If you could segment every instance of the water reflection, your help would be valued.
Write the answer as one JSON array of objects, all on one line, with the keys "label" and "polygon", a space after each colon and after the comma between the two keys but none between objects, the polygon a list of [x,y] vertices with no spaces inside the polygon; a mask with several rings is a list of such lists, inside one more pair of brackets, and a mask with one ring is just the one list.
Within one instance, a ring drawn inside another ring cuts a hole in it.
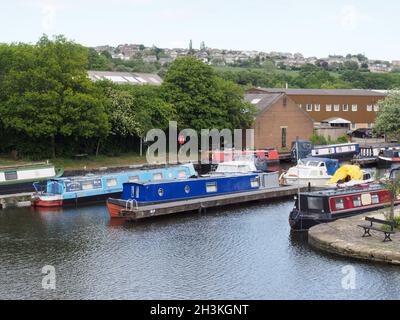
[{"label": "water reflection", "polygon": [[[294,201],[246,205],[210,211],[205,214],[189,213],[134,223],[123,224],[117,221],[110,221],[105,206],[62,209],[52,209],[36,211],[28,208],[0,211],[0,298],[66,299],[97,298],[114,299],[118,298],[141,299],[304,299],[308,298],[331,299],[351,298],[356,299],[374,298],[383,299],[399,298],[399,267],[370,264],[320,253],[310,248],[307,243],[307,234],[291,233],[287,220]],[[57,287],[56,291],[46,291],[41,288],[41,268],[45,265],[52,265],[56,267]],[[342,268],[350,263],[357,270],[357,289],[348,291],[341,288]]]}]

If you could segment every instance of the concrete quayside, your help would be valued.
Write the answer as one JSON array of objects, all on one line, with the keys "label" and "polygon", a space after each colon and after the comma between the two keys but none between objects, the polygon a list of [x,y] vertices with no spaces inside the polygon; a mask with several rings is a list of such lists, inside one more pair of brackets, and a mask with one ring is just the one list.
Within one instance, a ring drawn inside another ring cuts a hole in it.
[{"label": "concrete quayside", "polygon": [[384,219],[384,210],[380,210],[360,215],[353,217],[337,220],[333,222],[318,225],[311,228],[308,233],[308,242],[313,248],[330,253],[345,257],[396,265],[400,265],[400,232],[396,232],[392,237],[393,242],[383,242],[384,237],[381,232],[377,232],[371,231],[371,237],[363,237],[364,230],[357,225],[365,224],[365,217],[373,217],[379,219]]}]

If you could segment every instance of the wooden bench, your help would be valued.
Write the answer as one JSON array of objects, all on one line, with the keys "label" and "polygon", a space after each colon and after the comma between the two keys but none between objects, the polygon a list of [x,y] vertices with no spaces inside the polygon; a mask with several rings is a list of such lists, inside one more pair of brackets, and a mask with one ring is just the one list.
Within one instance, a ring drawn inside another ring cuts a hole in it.
[{"label": "wooden bench", "polygon": [[[373,230],[375,231],[384,233],[385,235],[383,242],[392,241],[391,236],[392,235],[396,233],[395,231],[396,223],[393,221],[389,221],[378,219],[371,217],[366,217],[365,220],[371,223],[367,225],[366,224],[362,225],[357,225],[365,230],[364,231],[363,237],[369,237],[371,236],[370,231]],[[376,224],[385,225],[390,227],[390,231],[381,229],[382,228],[375,227],[374,224]]]}]

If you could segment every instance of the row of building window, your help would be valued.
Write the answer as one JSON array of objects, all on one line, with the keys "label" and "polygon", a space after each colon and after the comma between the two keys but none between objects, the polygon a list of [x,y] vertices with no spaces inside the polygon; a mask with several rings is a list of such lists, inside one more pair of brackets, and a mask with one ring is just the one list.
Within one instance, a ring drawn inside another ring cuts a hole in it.
[{"label": "row of building window", "polygon": [[[314,110],[314,111],[318,112],[321,111],[321,105],[319,104],[314,104],[316,105],[311,104],[307,104],[306,107],[306,111],[310,112]],[[326,107],[326,111],[329,112],[333,111],[337,112],[341,111],[340,109],[340,105],[336,104],[335,105],[327,104]],[[366,109],[369,113],[373,111],[378,112],[379,110],[379,105],[367,105]],[[348,104],[344,104],[343,106],[342,104],[342,111],[347,112],[350,110],[349,106]],[[358,105],[354,104],[355,105],[351,105],[351,111],[356,112],[358,111]]]}]

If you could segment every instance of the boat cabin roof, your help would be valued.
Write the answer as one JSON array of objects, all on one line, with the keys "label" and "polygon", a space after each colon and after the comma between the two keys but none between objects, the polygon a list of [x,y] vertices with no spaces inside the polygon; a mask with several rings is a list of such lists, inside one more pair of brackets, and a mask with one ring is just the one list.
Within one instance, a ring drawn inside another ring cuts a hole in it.
[{"label": "boat cabin roof", "polygon": [[342,144],[336,144],[328,145],[314,146],[314,149],[321,149],[325,148],[340,147],[354,145],[360,145],[357,143],[344,143]]},{"label": "boat cabin roof", "polygon": [[336,159],[323,158],[315,157],[308,157],[310,158],[306,158],[300,159],[302,163],[306,163],[311,161],[316,162],[332,163],[336,164],[340,162]]},{"label": "boat cabin roof", "polygon": [[218,173],[248,173],[257,171],[257,169],[254,163],[255,162],[247,161],[231,161],[229,162],[225,162],[219,163],[215,172]]},{"label": "boat cabin roof", "polygon": [[347,188],[343,189],[336,189],[336,188],[321,190],[322,191],[302,192],[301,194],[302,196],[323,197],[339,196],[357,193],[358,192],[378,191],[383,189],[383,185],[377,183],[376,184],[360,185]]},{"label": "boat cabin roof", "polygon": [[232,179],[236,177],[247,177],[251,178],[256,177],[259,175],[257,174],[247,174],[239,175],[241,174],[237,175],[232,175],[228,176],[224,175],[212,176],[201,176],[193,178],[184,179],[178,180],[174,179],[168,180],[150,181],[144,182],[128,182],[123,184],[126,185],[141,185],[145,186],[152,185],[164,184],[177,183],[181,183],[193,181],[199,181],[210,180],[210,182],[212,182],[218,179]]}]

